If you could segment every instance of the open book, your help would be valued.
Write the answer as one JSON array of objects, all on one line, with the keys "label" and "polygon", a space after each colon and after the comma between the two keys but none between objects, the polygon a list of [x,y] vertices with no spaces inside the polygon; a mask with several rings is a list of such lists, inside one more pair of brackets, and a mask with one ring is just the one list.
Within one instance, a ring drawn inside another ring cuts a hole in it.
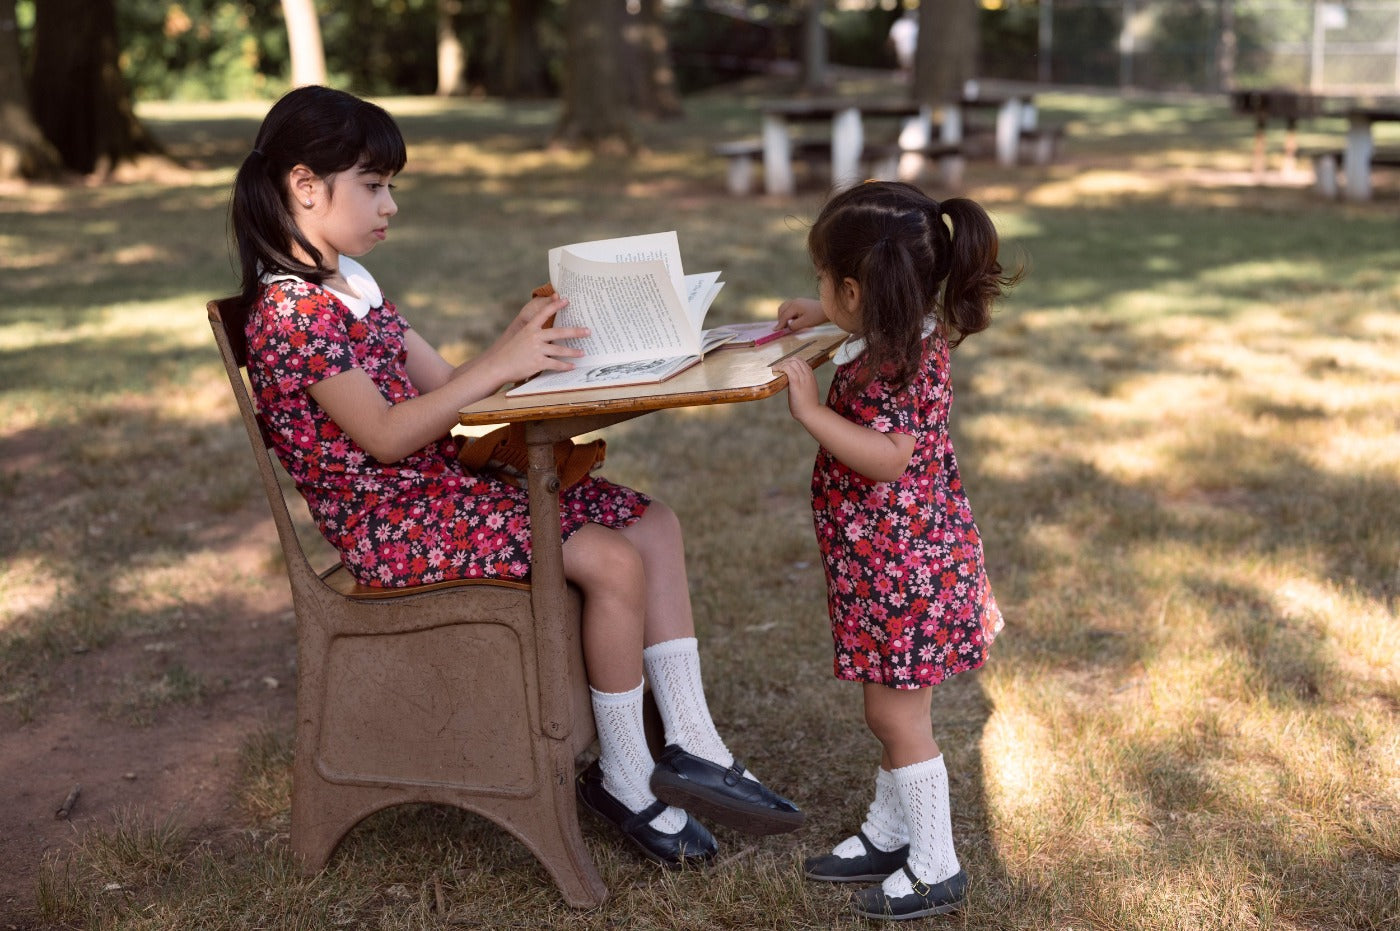
[{"label": "open book", "polygon": [[587,326],[591,335],[582,339],[562,340],[561,344],[581,349],[584,355],[573,360],[575,367],[569,371],[545,371],[506,392],[508,396],[612,386],[659,382],[699,362],[709,350],[731,338],[728,334],[703,331],[701,323],[722,285],[719,272],[684,275],[676,232],[659,233],[582,243],[551,249],[548,255],[550,282],[556,292],[568,298],[570,304],[555,317],[555,326]]}]

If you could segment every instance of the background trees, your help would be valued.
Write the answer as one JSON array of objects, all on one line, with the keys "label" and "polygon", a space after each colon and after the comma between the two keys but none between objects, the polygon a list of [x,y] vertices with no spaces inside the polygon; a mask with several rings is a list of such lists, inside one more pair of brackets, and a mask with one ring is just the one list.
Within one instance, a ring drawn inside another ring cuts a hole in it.
[{"label": "background trees", "polygon": [[765,69],[780,61],[805,61],[802,89],[816,93],[828,88],[829,61],[885,66],[891,63],[884,41],[891,10],[836,10],[830,0],[777,0],[771,3],[640,0],[0,0],[0,56],[0,175],[40,176],[59,170],[93,174],[160,147],[134,115],[133,99],[274,97],[292,84],[325,82],[367,94],[486,94],[504,96],[561,96],[560,141],[587,145],[628,144],[632,121],[677,115],[685,90]]}]

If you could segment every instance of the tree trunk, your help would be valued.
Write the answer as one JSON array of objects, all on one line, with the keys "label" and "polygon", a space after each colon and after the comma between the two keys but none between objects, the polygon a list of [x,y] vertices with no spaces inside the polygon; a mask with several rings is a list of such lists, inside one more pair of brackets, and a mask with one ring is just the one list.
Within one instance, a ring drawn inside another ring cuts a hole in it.
[{"label": "tree trunk", "polygon": [[598,149],[633,151],[634,142],[621,57],[620,28],[624,11],[623,0],[566,0],[565,13],[566,47],[565,51],[563,108],[555,136],[557,141]]},{"label": "tree trunk", "polygon": [[1238,37],[1236,29],[1234,5],[1233,0],[1218,0],[1219,36],[1217,47],[1217,67],[1216,72],[1217,90],[1227,92],[1234,90],[1238,47]]},{"label": "tree trunk", "polygon": [[826,0],[805,0],[803,23],[802,87],[804,91],[811,93],[825,93],[831,89],[827,35],[823,19],[826,8]]},{"label": "tree trunk", "polygon": [[976,0],[924,0],[919,9],[920,25],[916,55],[914,82],[914,98],[934,105],[960,100],[966,81],[976,76],[979,32]]},{"label": "tree trunk", "polygon": [[537,25],[545,9],[546,0],[509,0],[502,66],[502,91],[507,96],[533,96],[545,94],[550,90],[544,53],[541,49]]},{"label": "tree trunk", "polygon": [[627,59],[633,103],[639,112],[653,118],[673,118],[682,115],[682,105],[676,88],[674,71],[672,67],[667,33],[661,15],[661,0],[640,0],[637,14],[628,13],[625,36],[628,53]]},{"label": "tree trunk", "polygon": [[38,128],[55,147],[66,167],[78,173],[109,172],[119,163],[132,161],[140,154],[161,152],[161,147],[135,116],[129,91],[118,67],[119,47],[116,25],[115,0],[37,0],[35,11],[33,78],[31,86],[31,111]]},{"label": "tree trunk", "polygon": [[281,0],[288,38],[291,63],[291,82],[294,87],[326,83],[326,70],[323,44],[314,0]]},{"label": "tree trunk", "polygon": [[437,80],[436,95],[441,96],[459,96],[466,93],[466,50],[457,32],[459,15],[462,9],[462,0],[438,0],[437,9]]},{"label": "tree trunk", "polygon": [[53,177],[62,171],[62,162],[57,151],[46,140],[31,116],[28,101],[25,95],[14,0],[0,0],[0,179]]}]

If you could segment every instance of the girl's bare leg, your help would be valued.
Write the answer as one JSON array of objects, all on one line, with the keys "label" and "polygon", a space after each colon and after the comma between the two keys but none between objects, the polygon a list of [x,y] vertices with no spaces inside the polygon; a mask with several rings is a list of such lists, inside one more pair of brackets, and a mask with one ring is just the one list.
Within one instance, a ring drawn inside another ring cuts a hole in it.
[{"label": "girl's bare leg", "polygon": [[621,693],[637,687],[643,680],[642,648],[644,619],[647,612],[647,596],[643,561],[636,547],[617,531],[594,524],[587,524],[570,536],[563,546],[563,565],[566,578],[581,589],[583,596],[582,641],[590,685],[602,692]]},{"label": "girl's bare leg", "polygon": [[645,617],[644,642],[646,646],[694,636],[694,622],[688,587],[682,531],[679,520],[673,511],[662,502],[653,500],[641,518],[619,532],[635,546],[642,562],[645,581]]},{"label": "girl's bare leg", "polygon": [[903,690],[872,683],[863,683],[864,708],[866,723],[882,747],[882,767],[889,771],[934,758],[941,752],[932,734],[931,721],[931,706],[932,690],[927,688]]}]

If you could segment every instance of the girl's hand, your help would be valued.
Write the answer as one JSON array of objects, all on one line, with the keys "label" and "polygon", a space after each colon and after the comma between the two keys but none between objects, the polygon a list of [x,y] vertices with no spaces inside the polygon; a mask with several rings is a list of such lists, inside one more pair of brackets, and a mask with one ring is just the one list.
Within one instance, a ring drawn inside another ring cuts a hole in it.
[{"label": "girl's hand", "polygon": [[790,412],[794,419],[805,425],[812,412],[825,408],[819,397],[817,382],[813,371],[809,365],[801,359],[792,358],[784,360],[773,366],[773,370],[786,375],[788,379],[788,403]]},{"label": "girl's hand", "polygon": [[819,301],[808,298],[794,298],[783,302],[778,309],[777,328],[786,327],[792,331],[796,331],[827,322],[825,314]]},{"label": "girl's hand", "polygon": [[567,298],[555,297],[531,299],[491,347],[478,358],[477,363],[491,373],[498,386],[528,378],[543,370],[570,370],[574,363],[567,361],[583,354],[581,350],[558,344],[560,340],[584,338],[590,333],[583,327],[553,327],[547,326],[567,304]]},{"label": "girl's hand", "polygon": [[555,295],[532,298],[520,311],[503,332],[501,338],[506,338],[523,328],[541,314],[554,315],[566,305],[567,301]]}]

